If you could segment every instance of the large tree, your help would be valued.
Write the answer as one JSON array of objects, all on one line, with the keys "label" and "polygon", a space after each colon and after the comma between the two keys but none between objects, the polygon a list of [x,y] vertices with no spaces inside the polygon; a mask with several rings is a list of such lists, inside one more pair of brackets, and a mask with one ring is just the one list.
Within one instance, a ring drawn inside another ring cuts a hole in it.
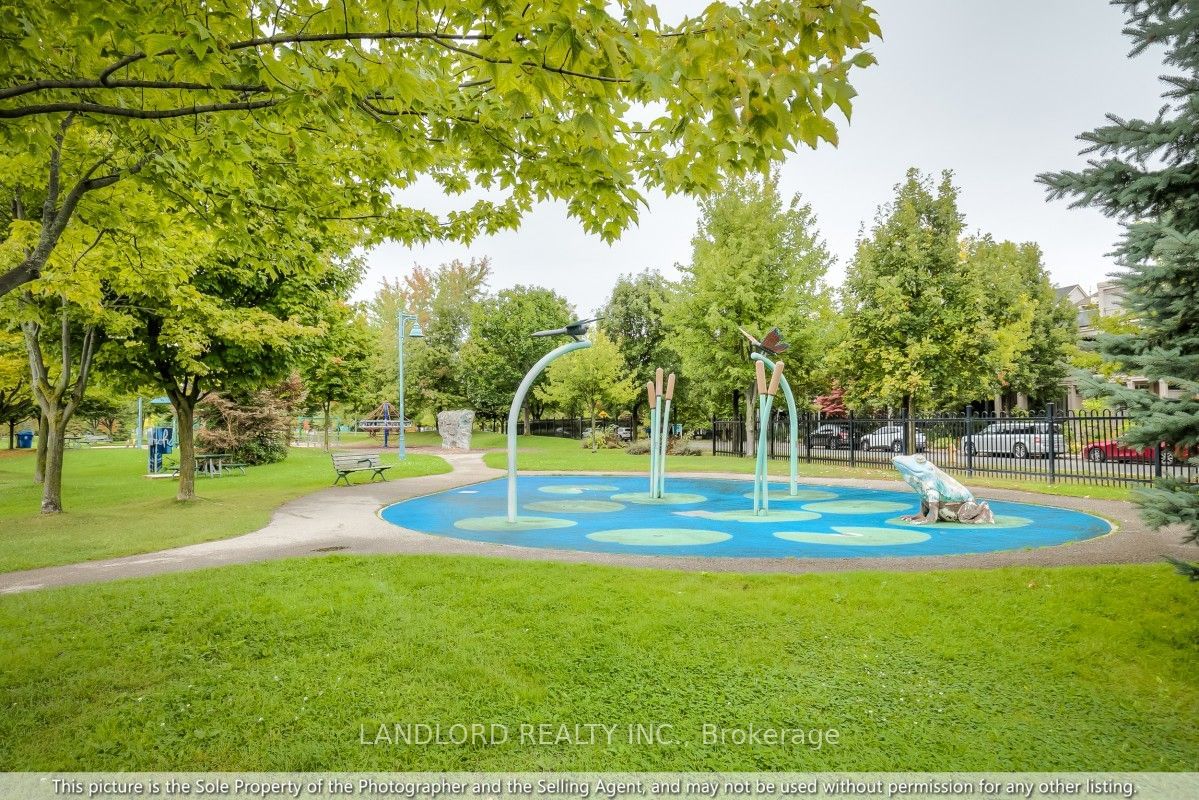
[{"label": "large tree", "polygon": [[[661,367],[668,370],[677,366],[677,357],[667,344],[667,331],[664,316],[670,293],[670,284],[659,272],[647,270],[637,274],[621,275],[601,312],[601,327],[605,334],[614,342],[624,361],[625,373],[633,379],[636,385],[643,385],[654,378],[655,369]],[[638,391],[631,400],[632,434],[636,440],[639,424],[639,413],[644,395]]]},{"label": "large tree", "polygon": [[383,399],[396,398],[398,365],[397,315],[401,311],[416,315],[424,334],[419,339],[409,338],[405,344],[405,394],[406,414],[424,412],[432,414],[464,403],[465,392],[461,370],[461,351],[468,335],[472,311],[485,292],[491,269],[488,258],[466,261],[454,260],[434,268],[415,266],[403,279],[385,280],[369,303],[371,325],[379,342],[378,355],[376,404]]},{"label": "large tree", "polygon": [[813,389],[805,382],[824,353],[815,345],[831,306],[823,279],[833,260],[819,236],[813,211],[796,196],[785,202],[779,191],[775,177],[730,182],[723,192],[703,202],[690,265],[682,266],[683,278],[667,311],[671,347],[679,354],[690,397],[703,403],[708,414],[726,408],[733,391],[742,391],[751,450],[757,408],[749,344],[738,328],[760,337],[777,325],[792,348],[784,354],[789,380],[798,396]]},{"label": "large tree", "polygon": [[1059,395],[1072,349],[1077,340],[1077,310],[1064,298],[1059,298],[1044,267],[1040,248],[1034,243],[997,242],[989,236],[977,236],[964,244],[967,264],[986,287],[983,297],[995,336],[991,360],[996,392],[1011,391],[1039,402],[1051,401]]},{"label": "large tree", "polygon": [[[1100,346],[1105,356],[1127,370],[1176,388],[1176,399],[1094,380],[1090,387],[1126,408],[1135,421],[1123,439],[1136,447],[1172,446],[1179,453],[1199,453],[1199,162],[1199,47],[1199,17],[1193,3],[1179,0],[1123,0],[1134,57],[1155,43],[1165,47],[1164,62],[1180,74],[1164,76],[1166,104],[1153,119],[1129,119],[1108,115],[1109,123],[1079,136],[1091,157],[1086,168],[1039,175],[1052,198],[1072,197],[1074,206],[1092,206],[1123,222],[1124,231],[1114,254],[1123,270],[1117,276],[1124,293],[1126,307],[1139,324],[1124,334],[1101,337]],[[1152,526],[1185,525],[1188,541],[1199,542],[1199,485],[1166,478],[1136,495],[1144,516]],[[1199,564],[1179,564],[1180,569],[1199,581]]]},{"label": "large tree", "polygon": [[[870,235],[860,240],[842,291],[845,332],[835,357],[850,406],[903,408],[912,426],[917,408],[948,407],[988,392],[993,385],[994,332],[986,312],[983,285],[977,272],[967,267],[959,240],[963,224],[950,174],[944,172],[937,186],[913,168],[896,188],[896,199],[881,208]],[[909,430],[908,449],[915,447],[914,431]]]},{"label": "large tree", "polygon": [[[189,500],[195,497],[193,428],[197,403],[213,392],[248,394],[280,380],[302,362],[305,341],[319,337],[324,322],[361,276],[361,262],[349,256],[351,238],[313,231],[310,236],[287,235],[288,244],[269,258],[232,249],[220,230],[192,231],[181,219],[178,233],[180,244],[191,243],[196,250],[207,241],[208,248],[192,254],[203,262],[168,292],[155,291],[153,285],[129,284],[115,308],[120,322],[109,327],[113,341],[104,364],[131,387],[152,383],[160,386],[170,400],[178,423],[180,464],[178,500]],[[268,219],[243,220],[263,238],[271,238],[276,223]]]},{"label": "large tree", "polygon": [[[874,62],[862,48],[880,33],[873,10],[859,1],[714,3],[677,24],[663,24],[654,5],[636,0],[582,0],[570,7],[503,0],[427,3],[218,0],[200,6],[132,0],[10,4],[0,18],[0,177],[8,216],[28,224],[21,246],[0,267],[0,296],[42,276],[60,239],[80,214],[102,207],[114,188],[134,181],[218,224],[243,250],[264,246],[235,225],[246,214],[261,210],[308,220],[349,220],[374,236],[410,242],[462,238],[514,226],[535,201],[559,198],[588,231],[612,240],[636,219],[643,188],[704,192],[717,187],[723,174],[765,169],[801,144],[835,143],[838,132],[828,112],[834,105],[848,115],[853,95],[850,71]],[[409,186],[430,175],[450,194],[475,186],[496,190],[496,200],[480,200],[443,218],[402,204],[395,189]]]},{"label": "large tree", "polygon": [[[530,336],[535,331],[559,327],[572,320],[573,310],[564,298],[545,288],[517,285],[477,304],[473,312],[470,336],[462,351],[463,378],[468,399],[480,415],[498,417],[506,413],[521,380],[538,359],[563,342],[560,338]],[[535,393],[531,393],[524,405],[525,433],[529,433]]]},{"label": "large tree", "polygon": [[320,409],[322,413],[323,447],[328,451],[330,443],[330,416],[333,405],[339,403],[351,403],[369,391],[369,386],[377,361],[378,339],[367,324],[364,315],[355,309],[339,303],[332,307],[319,336],[305,341],[303,377],[308,401],[312,407]]}]

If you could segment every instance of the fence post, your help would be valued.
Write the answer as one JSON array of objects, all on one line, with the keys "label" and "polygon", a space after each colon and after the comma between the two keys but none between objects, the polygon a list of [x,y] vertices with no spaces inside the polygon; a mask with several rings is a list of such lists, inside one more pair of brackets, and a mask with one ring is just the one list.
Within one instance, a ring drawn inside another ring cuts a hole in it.
[{"label": "fence post", "polygon": [[714,457],[717,453],[717,441],[716,420],[715,416],[711,416],[711,421],[710,432],[712,443],[712,454]]},{"label": "fence post", "polygon": [[812,417],[811,412],[805,410],[804,415],[805,449],[806,462],[810,464],[812,460],[811,451]]},{"label": "fence post", "polygon": [[1048,451],[1048,468],[1049,484],[1055,483],[1056,475],[1055,461],[1056,455],[1055,405],[1052,401],[1046,404],[1049,440]]},{"label": "fence post", "polygon": [[856,458],[857,440],[854,423],[854,414],[851,409],[849,412],[849,444],[850,448],[849,455],[849,466],[852,468],[856,466]]},{"label": "fence post", "polygon": [[972,405],[966,405],[965,433],[966,471],[968,476],[973,477],[973,458],[974,454],[973,435],[973,414]]},{"label": "fence post", "polygon": [[1154,465],[1154,477],[1160,479],[1163,475],[1162,469],[1163,465],[1162,461],[1161,442],[1158,442],[1154,447],[1155,464]]}]

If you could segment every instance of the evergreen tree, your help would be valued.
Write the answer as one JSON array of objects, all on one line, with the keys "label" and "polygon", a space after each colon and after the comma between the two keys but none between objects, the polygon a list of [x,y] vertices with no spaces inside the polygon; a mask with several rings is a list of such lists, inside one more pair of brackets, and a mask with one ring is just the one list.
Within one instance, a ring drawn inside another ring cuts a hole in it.
[{"label": "evergreen tree", "polygon": [[[1182,0],[1120,0],[1130,20],[1125,32],[1133,39],[1132,57],[1156,43],[1165,46],[1165,63],[1180,73],[1164,77],[1166,104],[1152,120],[1124,119],[1109,113],[1108,124],[1080,135],[1091,158],[1086,169],[1043,174],[1038,179],[1049,187],[1050,198],[1072,197],[1074,206],[1090,206],[1124,222],[1124,232],[1113,254],[1124,271],[1118,273],[1127,308],[1140,322],[1136,331],[1100,338],[1103,356],[1153,381],[1164,380],[1181,394],[1175,400],[1093,379],[1089,388],[1125,407],[1135,423],[1123,437],[1128,444],[1144,447],[1171,446],[1177,455],[1199,452],[1199,148],[1199,8]],[[1156,528],[1177,523],[1188,527],[1187,541],[1199,543],[1199,486],[1167,478],[1136,495],[1146,521]],[[1179,564],[1180,571],[1199,581],[1199,564]]]},{"label": "evergreen tree", "polygon": [[[947,171],[935,192],[929,179],[910,169],[893,202],[881,209],[871,236],[860,241],[843,290],[846,336],[834,355],[851,407],[905,407],[912,425],[917,407],[946,407],[971,399],[992,388],[994,379],[991,357],[995,351],[994,329],[987,315],[982,283],[976,271],[966,267],[959,241],[963,223],[957,208],[957,192]],[[915,445],[914,431],[908,431],[909,448]]]}]

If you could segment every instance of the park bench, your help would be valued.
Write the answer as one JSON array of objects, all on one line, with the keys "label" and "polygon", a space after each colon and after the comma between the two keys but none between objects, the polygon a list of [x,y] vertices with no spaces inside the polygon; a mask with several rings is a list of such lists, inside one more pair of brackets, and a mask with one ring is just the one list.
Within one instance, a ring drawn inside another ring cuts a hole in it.
[{"label": "park bench", "polygon": [[376,477],[386,481],[385,472],[393,466],[382,464],[378,453],[337,452],[331,454],[332,463],[337,475],[334,482],[334,486],[344,479],[346,486],[350,485],[348,476],[356,472],[368,471],[372,473],[371,478],[372,483]]}]

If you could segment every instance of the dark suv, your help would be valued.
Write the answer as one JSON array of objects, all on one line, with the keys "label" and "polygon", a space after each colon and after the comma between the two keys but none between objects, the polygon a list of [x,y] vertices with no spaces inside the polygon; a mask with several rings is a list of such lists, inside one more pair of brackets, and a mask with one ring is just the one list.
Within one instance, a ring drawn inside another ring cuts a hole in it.
[{"label": "dark suv", "polygon": [[812,447],[821,447],[831,449],[843,448],[847,450],[850,446],[849,436],[850,431],[849,424],[833,423],[820,426],[810,433],[810,443]]}]

